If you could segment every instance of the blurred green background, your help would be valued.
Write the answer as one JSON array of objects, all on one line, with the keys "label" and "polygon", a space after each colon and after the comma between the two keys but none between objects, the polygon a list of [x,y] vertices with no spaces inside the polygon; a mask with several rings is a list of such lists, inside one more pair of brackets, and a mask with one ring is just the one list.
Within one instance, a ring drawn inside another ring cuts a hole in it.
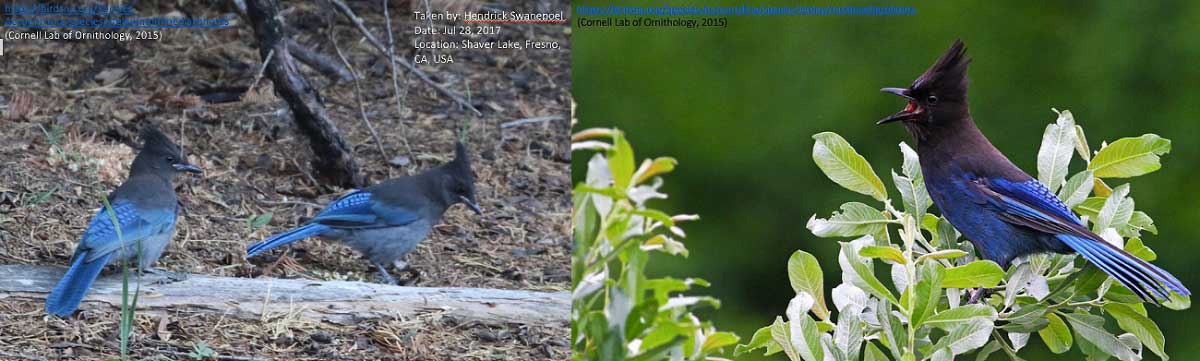
[{"label": "blurred green background", "polygon": [[[812,134],[827,130],[839,132],[867,158],[898,200],[887,173],[902,163],[897,144],[910,138],[900,125],[877,127],[873,122],[904,107],[901,98],[877,92],[884,86],[906,86],[958,37],[965,41],[972,59],[970,97],[972,115],[994,144],[1023,169],[1035,173],[1035,157],[1045,125],[1056,118],[1050,107],[1072,110],[1095,150],[1102,141],[1154,132],[1175,141],[1160,171],[1132,180],[1132,194],[1139,208],[1155,219],[1161,233],[1144,237],[1160,256],[1156,263],[1178,276],[1193,289],[1200,288],[1193,252],[1200,252],[1200,195],[1195,189],[1200,146],[1200,3],[1086,2],[1050,3],[972,2],[953,5],[912,4],[918,15],[887,17],[731,17],[727,29],[633,28],[575,28],[572,38],[574,86],[579,127],[616,126],[627,131],[640,157],[671,155],[681,162],[675,173],[667,176],[665,208],[673,213],[699,213],[703,220],[686,225],[691,258],[656,257],[651,273],[703,277],[714,284],[708,291],[724,301],[721,310],[708,313],[720,329],[733,330],[746,341],[754,330],[782,314],[793,293],[784,274],[787,257],[798,248],[820,258],[830,288],[838,282],[835,240],[812,237],[803,225],[813,213],[826,217],[844,201],[875,201],[843,189],[825,178],[811,160]],[[1195,310],[1177,312],[1156,308],[1149,311],[1167,336],[1167,352],[1181,360],[1200,354],[1200,334]],[[1044,360],[1052,356],[1035,336],[1023,354],[1028,360]],[[1083,359],[1077,347],[1061,359]],[[576,179],[586,157],[575,157]],[[575,5],[605,5],[611,2],[575,1]],[[903,5],[857,2],[833,5]],[[1082,168],[1081,160],[1073,159],[1072,173]]]}]

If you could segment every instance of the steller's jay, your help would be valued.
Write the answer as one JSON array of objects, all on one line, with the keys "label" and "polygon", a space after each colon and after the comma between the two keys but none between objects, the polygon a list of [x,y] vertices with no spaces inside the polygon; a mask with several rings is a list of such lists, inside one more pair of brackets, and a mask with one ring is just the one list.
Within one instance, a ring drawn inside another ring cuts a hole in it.
[{"label": "steller's jay", "polygon": [[[907,88],[885,88],[880,90],[907,98],[909,103],[903,110],[881,120],[877,124],[900,121],[915,140],[926,187],[934,203],[949,222],[974,244],[983,258],[994,261],[1005,269],[1015,257],[1039,252],[1078,253],[1146,301],[1156,303],[1168,299],[1170,290],[1185,296],[1191,293],[1171,274],[1116,247],[1088,229],[1081,219],[1044,186],[1017,167],[992,145],[975,125],[968,110],[966,71],[970,60],[965,57],[965,45],[957,40],[931,67]],[[972,302],[978,301],[982,291],[972,295]]]},{"label": "steller's jay", "polygon": [[[150,272],[157,272],[152,266],[162,254],[174,232],[178,200],[171,182],[178,172],[200,173],[201,169],[187,162],[179,147],[157,129],[148,126],[141,131],[143,147],[133,161],[128,179],[107,197],[113,216],[104,207],[94,216],[75,250],[70,267],[46,300],[46,312],[63,318],[74,312],[105,265],[136,260],[138,268]],[[119,230],[112,223],[115,216]]]},{"label": "steller's jay", "polygon": [[334,201],[302,226],[272,236],[247,247],[247,259],[268,250],[312,236],[341,241],[356,250],[378,268],[381,278],[387,283],[396,285],[396,280],[386,270],[387,265],[394,265],[401,270],[410,269],[402,258],[416,247],[440,220],[445,211],[454,204],[463,203],[477,214],[481,214],[475,195],[474,178],[465,146],[460,141],[456,146],[454,160],[418,175],[391,179],[367,188],[352,192]]}]

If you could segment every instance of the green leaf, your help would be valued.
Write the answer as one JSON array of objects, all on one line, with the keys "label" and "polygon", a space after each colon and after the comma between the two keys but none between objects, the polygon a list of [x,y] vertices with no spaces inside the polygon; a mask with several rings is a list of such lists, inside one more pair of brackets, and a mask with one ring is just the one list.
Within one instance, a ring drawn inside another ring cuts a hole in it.
[{"label": "green leaf", "polygon": [[1159,157],[1171,151],[1171,141],[1154,134],[1146,134],[1139,137],[1129,137],[1119,139],[1100,149],[1087,168],[1094,171],[1097,178],[1125,178],[1143,175],[1158,170],[1161,166]]},{"label": "green leaf", "polygon": [[927,319],[923,324],[928,326],[948,330],[959,324],[975,318],[982,318],[992,322],[998,317],[995,309],[989,306],[982,304],[969,304],[958,307],[942,311]]},{"label": "green leaf", "polygon": [[1085,161],[1090,162],[1091,160],[1091,152],[1087,142],[1083,128],[1077,124],[1075,125],[1076,135],[1076,142],[1075,146],[1078,153]]},{"label": "green leaf", "polygon": [[957,258],[968,255],[968,253],[964,251],[956,249],[945,249],[933,252],[921,256],[917,258],[917,263],[922,263],[924,260],[929,259],[937,260],[940,259],[952,259]]},{"label": "green leaf", "polygon": [[922,178],[922,171],[919,162],[919,157],[915,150],[909,146],[906,142],[901,142],[899,145],[903,156],[902,173],[906,176],[913,179]]},{"label": "green leaf", "polygon": [[653,160],[645,159],[642,164],[634,174],[634,181],[633,185],[641,184],[655,176],[671,172],[678,163],[676,159],[668,157],[660,157]]},{"label": "green leaf", "polygon": [[1135,204],[1133,199],[1127,197],[1130,191],[1128,183],[1114,188],[1111,194],[1105,201],[1103,206],[1094,220],[1094,229],[1098,234],[1107,228],[1117,228],[1125,225],[1132,216],[1134,210]]},{"label": "green leaf", "polygon": [[864,340],[864,334],[865,324],[861,319],[861,313],[841,313],[835,329],[833,339],[835,348],[848,360],[859,360],[862,344]]},{"label": "green leaf", "polygon": [[953,355],[965,353],[984,346],[988,341],[993,329],[993,323],[983,318],[973,318],[952,327],[948,333],[937,341],[933,347],[934,350],[945,349],[949,349]]},{"label": "green leaf", "polygon": [[1096,350],[1104,353],[1100,355],[1109,355],[1123,361],[1135,361],[1141,359],[1130,348],[1119,340],[1115,336],[1104,329],[1104,317],[1080,313],[1068,313],[1064,315],[1074,330],[1078,339],[1081,344],[1081,349],[1088,351],[1082,344],[1086,342]]},{"label": "green leaf", "polygon": [[735,334],[728,332],[715,332],[706,336],[704,343],[701,345],[701,351],[705,353],[710,353],[715,352],[725,347],[736,344],[739,339]]},{"label": "green leaf", "polygon": [[872,342],[867,342],[867,345],[865,349],[863,361],[890,361],[888,357]]},{"label": "green leaf", "polygon": [[[872,266],[867,259],[863,259],[854,249],[854,246],[849,242],[840,242],[842,247],[841,252],[842,257],[846,260],[854,277],[851,280],[853,284],[876,296],[890,301],[894,304],[898,304],[898,300],[877,278],[874,274]],[[843,264],[843,270],[846,271],[846,264]]]},{"label": "green leaf", "polygon": [[1100,210],[1107,200],[1107,196],[1103,197],[1089,197],[1079,204],[1073,207],[1074,210],[1082,216],[1087,216],[1094,221],[1098,215]]},{"label": "green leaf", "polygon": [[753,351],[759,348],[767,348],[763,355],[769,355],[775,353],[771,351],[771,346],[775,346],[775,352],[780,351],[779,346],[773,342],[772,335],[772,324],[758,329],[753,335],[749,343],[737,345],[734,351],[734,357],[739,356]]},{"label": "green leaf", "polygon": [[876,259],[881,259],[889,261],[899,264],[904,264],[907,262],[901,250],[892,246],[872,246],[864,246],[859,252],[860,256]]},{"label": "green leaf", "polygon": [[632,177],[634,170],[634,153],[630,144],[625,138],[624,133],[620,131],[615,131],[612,133],[613,139],[613,146],[607,153],[607,157],[609,162],[609,166],[616,188],[621,189],[626,189],[631,185]]},{"label": "green leaf", "polygon": [[1048,326],[1037,332],[1050,351],[1056,354],[1060,354],[1068,351],[1071,347],[1073,342],[1070,330],[1064,321],[1054,313],[1044,315],[1048,322]]},{"label": "green leaf", "polygon": [[828,132],[823,132],[814,135],[815,142],[813,150],[813,159],[828,178],[847,189],[870,196],[880,201],[887,200],[887,193],[882,181],[876,174],[867,160],[863,157],[844,139],[836,133]]},{"label": "green leaf", "polygon": [[1126,243],[1124,247],[1125,251],[1145,261],[1154,261],[1157,257],[1156,253],[1145,245],[1140,238],[1130,238]]},{"label": "green leaf", "polygon": [[945,274],[944,268],[939,263],[931,262],[922,265],[920,271],[920,278],[913,290],[912,294],[914,305],[912,314],[910,318],[914,328],[921,326],[924,321],[933,315],[940,301],[942,288],[941,284]]},{"label": "green leaf", "polygon": [[959,233],[948,220],[943,218],[938,220],[937,229],[937,233],[939,242],[938,246],[944,248],[953,248],[957,247],[957,239],[960,235]]},{"label": "green leaf", "polygon": [[813,255],[797,249],[789,259],[787,265],[788,276],[791,286],[796,293],[805,292],[813,296],[815,302],[812,308],[813,313],[824,320],[829,320],[829,311],[826,305],[823,290],[823,273],[817,260]]},{"label": "green leaf", "polygon": [[1052,192],[1056,191],[1061,185],[1066,176],[1073,149],[1076,143],[1075,122],[1070,111],[1058,112],[1058,117],[1055,124],[1048,124],[1045,129],[1037,160],[1038,180]]},{"label": "green leaf", "polygon": [[1147,231],[1153,234],[1157,234],[1158,231],[1152,220],[1145,212],[1139,211],[1134,211],[1126,224],[1128,236],[1132,236],[1135,237],[1140,236],[1140,231]]},{"label": "green leaf", "polygon": [[819,237],[852,237],[878,233],[883,230],[887,222],[882,212],[862,203],[856,202],[849,202],[841,205],[841,212],[834,212],[830,218],[826,219],[817,218],[814,214],[808,221],[806,227],[815,235]]},{"label": "green leaf", "polygon": [[805,361],[824,361],[824,352],[820,338],[820,332],[815,321],[806,315],[814,302],[812,296],[805,292],[799,292],[790,302],[786,312],[789,320],[791,343],[796,353]]},{"label": "green leaf", "polygon": [[1159,356],[1165,361],[1169,359],[1164,350],[1165,338],[1162,332],[1156,324],[1149,318],[1137,312],[1132,308],[1123,304],[1109,303],[1104,306],[1104,310],[1115,318],[1121,329],[1131,333],[1146,347]]},{"label": "green leaf", "polygon": [[948,268],[946,271],[946,276],[943,282],[943,287],[948,288],[991,288],[997,286],[1006,273],[995,262],[982,260],[978,260],[962,266]]},{"label": "green leaf", "polygon": [[1094,186],[1094,172],[1086,170],[1076,174],[1069,179],[1058,193],[1058,197],[1069,207],[1073,207],[1081,203],[1088,198],[1092,191]]},{"label": "green leaf", "polygon": [[271,221],[273,217],[273,213],[265,213],[253,217],[250,221],[250,227],[252,231],[266,225]]},{"label": "green leaf", "polygon": [[781,318],[777,316],[770,329],[772,338],[776,344],[780,346],[783,352],[787,355],[790,360],[797,361],[801,360],[792,345],[791,339],[790,328],[788,324],[784,322]]},{"label": "green leaf", "polygon": [[926,211],[932,203],[931,199],[925,187],[924,179],[920,178],[911,178],[899,175],[893,171],[892,174],[893,180],[898,190],[901,194],[903,203],[906,211],[917,219],[922,219]]}]

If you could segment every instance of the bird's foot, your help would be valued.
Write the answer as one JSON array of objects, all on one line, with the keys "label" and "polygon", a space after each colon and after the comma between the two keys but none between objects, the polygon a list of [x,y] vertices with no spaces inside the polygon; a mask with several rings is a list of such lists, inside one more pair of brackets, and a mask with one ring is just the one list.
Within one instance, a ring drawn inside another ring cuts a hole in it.
[{"label": "bird's foot", "polygon": [[979,288],[969,291],[971,296],[966,304],[974,304],[979,303],[995,292],[995,289],[985,288]]},{"label": "bird's foot", "polygon": [[184,281],[189,277],[187,273],[169,271],[156,268],[149,267],[143,269],[143,272],[163,277],[152,284],[164,284]]},{"label": "bird's foot", "polygon": [[379,273],[380,283],[392,285],[397,285],[397,280],[387,272],[385,265],[381,264],[376,264]]}]

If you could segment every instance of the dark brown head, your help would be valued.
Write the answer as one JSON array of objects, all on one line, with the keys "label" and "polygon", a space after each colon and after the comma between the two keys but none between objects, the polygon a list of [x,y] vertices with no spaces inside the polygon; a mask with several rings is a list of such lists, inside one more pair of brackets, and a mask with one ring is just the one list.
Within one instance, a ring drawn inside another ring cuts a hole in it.
[{"label": "dark brown head", "polygon": [[957,39],[948,50],[926,71],[907,88],[884,88],[880,91],[899,95],[908,99],[908,105],[902,110],[881,120],[876,124],[882,124],[900,121],[918,138],[923,134],[927,134],[929,129],[952,124],[961,120],[969,118],[967,107],[967,95],[968,79],[966,73],[970,60],[965,55],[965,45]]},{"label": "dark brown head", "polygon": [[442,197],[447,200],[449,205],[460,203],[464,204],[477,214],[481,214],[482,210],[478,203],[475,193],[474,176],[470,162],[470,157],[464,144],[460,142],[456,142],[454,160],[442,166],[443,173],[446,176],[443,178]]},{"label": "dark brown head", "polygon": [[141,130],[140,135],[143,142],[142,148],[135,158],[131,167],[131,174],[154,174],[162,176],[169,180],[175,173],[182,172],[200,173],[203,171],[198,167],[189,163],[180,148],[154,126],[147,126]]}]

